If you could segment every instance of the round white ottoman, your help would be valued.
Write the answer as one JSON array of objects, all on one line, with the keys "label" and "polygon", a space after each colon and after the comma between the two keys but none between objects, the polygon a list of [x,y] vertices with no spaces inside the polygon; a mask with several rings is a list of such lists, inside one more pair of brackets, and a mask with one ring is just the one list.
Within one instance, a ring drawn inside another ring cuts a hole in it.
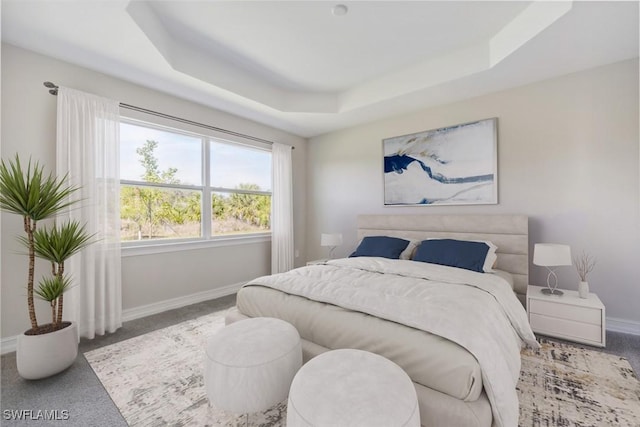
[{"label": "round white ottoman", "polygon": [[305,364],[296,375],[292,383],[288,401],[287,420],[287,427],[359,426],[368,427],[420,426],[419,410],[415,388],[407,374],[397,365],[384,357],[365,351],[348,349],[330,351],[315,357]]},{"label": "round white ottoman", "polygon": [[209,400],[217,407],[234,413],[243,414],[266,410],[287,397],[292,380],[302,363],[302,354],[299,333],[290,323],[274,318],[251,318],[228,325],[219,332],[209,338],[206,347],[205,386]]}]

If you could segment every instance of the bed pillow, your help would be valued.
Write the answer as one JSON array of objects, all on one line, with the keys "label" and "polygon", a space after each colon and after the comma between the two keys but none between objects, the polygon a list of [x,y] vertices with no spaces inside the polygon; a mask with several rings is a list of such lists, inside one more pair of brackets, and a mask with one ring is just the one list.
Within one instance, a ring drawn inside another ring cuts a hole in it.
[{"label": "bed pillow", "polygon": [[497,262],[497,256],[496,252],[498,247],[489,241],[482,241],[489,246],[489,251],[488,251],[483,270],[486,272],[495,272],[494,268]]},{"label": "bed pillow", "polygon": [[413,256],[413,254],[415,250],[420,243],[420,241],[418,240],[409,240],[409,243],[403,252],[400,254],[399,259],[404,260],[411,260]]},{"label": "bed pillow", "polygon": [[393,259],[399,259],[400,256],[410,243],[408,240],[385,236],[368,236],[362,240],[356,249],[356,251],[351,254],[350,257],[381,257]]},{"label": "bed pillow", "polygon": [[460,268],[478,272],[491,272],[494,261],[496,246],[489,242],[471,241],[466,241],[450,239],[429,239],[421,242],[414,254],[413,260],[418,261]]}]

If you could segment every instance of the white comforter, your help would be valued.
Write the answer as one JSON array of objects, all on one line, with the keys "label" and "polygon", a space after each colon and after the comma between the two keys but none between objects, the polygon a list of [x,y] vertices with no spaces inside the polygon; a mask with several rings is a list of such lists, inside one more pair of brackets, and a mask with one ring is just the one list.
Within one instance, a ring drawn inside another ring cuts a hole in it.
[{"label": "white comforter", "polygon": [[519,411],[516,387],[520,370],[520,350],[523,342],[537,349],[538,345],[528,323],[526,313],[508,283],[499,276],[420,262],[366,257],[329,260],[326,265],[308,266],[280,274],[258,278],[249,283],[273,288],[288,293],[362,312],[439,335],[457,343],[473,354],[481,366],[484,386],[491,405],[495,427],[517,427]]}]

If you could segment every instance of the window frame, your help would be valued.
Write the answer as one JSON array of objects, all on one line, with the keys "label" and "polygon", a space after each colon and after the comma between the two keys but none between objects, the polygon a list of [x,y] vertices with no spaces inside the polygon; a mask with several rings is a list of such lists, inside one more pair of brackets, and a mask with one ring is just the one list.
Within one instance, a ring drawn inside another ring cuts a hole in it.
[{"label": "window frame", "polygon": [[199,191],[201,195],[201,237],[120,241],[122,256],[132,256],[171,252],[246,244],[251,244],[271,241],[271,230],[260,232],[212,235],[212,193],[243,194],[255,194],[273,197],[272,191],[232,189],[223,187],[210,187],[210,168],[211,142],[230,144],[236,146],[244,146],[248,149],[256,149],[271,153],[271,147],[267,144],[244,141],[238,141],[205,132],[197,132],[172,125],[160,124],[137,118],[121,116],[120,123],[134,125],[182,135],[200,139],[201,147],[201,185],[185,184],[150,183],[142,181],[119,179],[120,185],[133,186],[148,188],[160,188]]}]

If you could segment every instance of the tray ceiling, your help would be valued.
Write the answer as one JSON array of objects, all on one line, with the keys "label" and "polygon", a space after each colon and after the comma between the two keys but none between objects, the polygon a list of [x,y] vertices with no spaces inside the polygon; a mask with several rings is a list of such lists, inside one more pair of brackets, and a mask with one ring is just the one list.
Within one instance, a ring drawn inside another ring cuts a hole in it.
[{"label": "tray ceiling", "polygon": [[331,13],[337,2],[315,1],[262,2],[234,1],[69,1],[61,2],[4,0],[2,4],[2,35],[3,41],[270,125],[307,137],[376,119],[475,96],[638,56],[638,2],[566,2],[398,1],[390,2],[364,1],[342,2],[349,10],[342,16]]}]

